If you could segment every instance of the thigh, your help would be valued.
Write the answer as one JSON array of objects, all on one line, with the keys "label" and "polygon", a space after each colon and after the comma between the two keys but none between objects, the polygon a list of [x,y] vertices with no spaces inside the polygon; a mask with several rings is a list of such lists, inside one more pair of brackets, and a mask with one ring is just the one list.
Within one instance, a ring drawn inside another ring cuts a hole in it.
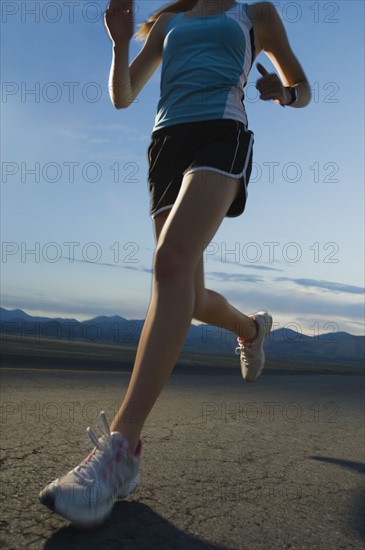
[{"label": "thigh", "polygon": [[169,209],[161,212],[156,215],[152,218],[154,226],[155,240],[157,245],[162,229],[170,213],[171,209]]},{"label": "thigh", "polygon": [[158,248],[164,248],[173,252],[180,260],[181,265],[185,268],[191,270],[196,268],[204,250],[214,236],[226,214],[228,208],[239,192],[240,183],[237,179],[204,169],[185,175],[177,198],[161,230],[158,241]]}]

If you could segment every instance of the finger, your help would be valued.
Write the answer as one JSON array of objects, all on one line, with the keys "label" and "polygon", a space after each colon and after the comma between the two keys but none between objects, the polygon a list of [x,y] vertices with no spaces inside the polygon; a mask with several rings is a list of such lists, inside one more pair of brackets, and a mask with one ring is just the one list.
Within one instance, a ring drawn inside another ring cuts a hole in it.
[{"label": "finger", "polygon": [[277,99],[282,97],[283,93],[283,87],[281,83],[276,82],[274,83],[270,83],[266,85],[256,88],[259,90],[261,99]]},{"label": "finger", "polygon": [[122,13],[132,13],[134,10],[134,5],[133,0],[111,0],[108,6],[106,11],[110,13]]},{"label": "finger", "polygon": [[260,94],[260,99],[265,100],[273,100],[278,99],[283,95],[279,92],[281,91],[265,91]]},{"label": "finger", "polygon": [[263,88],[280,84],[280,82],[276,74],[275,73],[271,73],[264,76],[260,78],[256,81],[256,87],[259,88]]},{"label": "finger", "polygon": [[269,72],[264,68],[262,64],[258,63],[256,65],[257,69],[263,77],[264,76],[269,75]]},{"label": "finger", "polygon": [[266,100],[277,99],[279,98],[279,93],[272,91],[266,91],[260,93],[260,99]]},{"label": "finger", "polygon": [[133,6],[133,0],[110,0],[109,4],[108,5],[108,9],[131,9]]}]

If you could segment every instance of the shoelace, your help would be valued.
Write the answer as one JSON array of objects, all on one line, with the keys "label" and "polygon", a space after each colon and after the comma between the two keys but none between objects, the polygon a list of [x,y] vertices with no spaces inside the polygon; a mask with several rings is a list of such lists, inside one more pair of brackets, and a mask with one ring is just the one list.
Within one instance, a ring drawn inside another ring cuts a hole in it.
[{"label": "shoelace", "polygon": [[[105,437],[105,443],[101,442],[94,434],[90,427],[85,430],[93,443],[94,443],[95,447],[84,461],[73,470],[76,480],[91,483],[99,477],[97,471],[102,463],[102,458],[105,458],[105,452],[111,455],[110,439],[111,439],[110,429],[104,411],[101,411],[100,416],[101,423],[99,426],[101,431]],[[86,477],[81,470],[86,470],[87,472],[92,474],[91,478]],[[125,447],[123,446],[121,450],[124,451]],[[97,452],[102,450],[102,454]]]},{"label": "shoelace", "polygon": [[252,342],[247,343],[243,342],[238,344],[240,345],[239,346],[235,348],[235,354],[237,354],[241,353],[244,357],[247,355],[251,355],[254,351],[257,346],[257,342]]}]

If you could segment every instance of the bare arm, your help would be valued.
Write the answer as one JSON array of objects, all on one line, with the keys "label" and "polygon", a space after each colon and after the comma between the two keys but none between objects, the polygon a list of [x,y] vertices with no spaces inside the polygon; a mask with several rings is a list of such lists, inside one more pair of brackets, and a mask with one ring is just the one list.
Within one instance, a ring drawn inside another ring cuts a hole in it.
[{"label": "bare arm", "polygon": [[[282,90],[278,97],[268,97],[268,93],[261,99],[275,99],[277,103],[285,104],[289,102],[290,96],[285,87],[289,86],[296,87],[298,94],[298,100],[291,105],[296,108],[305,107],[311,101],[311,92],[307,78],[298,60],[294,54],[289,43],[286,31],[278,13],[274,5],[269,2],[263,2],[250,6],[250,11],[253,15],[255,27],[255,32],[257,32],[260,49],[264,51],[275,67],[280,77],[281,81]],[[270,95],[278,95],[278,85],[275,89],[275,80],[274,75],[268,75],[259,80],[258,83],[271,85],[271,89],[276,91]],[[272,77],[270,82],[268,76]]]},{"label": "bare arm", "polygon": [[129,39],[122,38],[113,43],[113,56],[109,81],[109,87],[111,99],[114,105],[117,109],[126,108],[132,104],[142,89],[155,72],[162,61],[162,49],[164,37],[163,31],[166,21],[166,14],[162,14],[155,23],[150,32],[140,52],[129,66]]}]

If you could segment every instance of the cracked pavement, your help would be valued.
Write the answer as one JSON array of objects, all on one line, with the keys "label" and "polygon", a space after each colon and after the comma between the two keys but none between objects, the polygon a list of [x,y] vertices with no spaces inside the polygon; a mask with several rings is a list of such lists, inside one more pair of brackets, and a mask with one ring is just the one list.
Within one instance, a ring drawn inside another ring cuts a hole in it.
[{"label": "cracked pavement", "polygon": [[140,486],[134,495],[116,504],[110,518],[101,527],[87,531],[78,530],[40,504],[37,497],[40,490],[49,482],[77,465],[92,449],[85,430],[88,425],[95,429],[96,415],[104,409],[110,422],[121,402],[131,375],[127,373],[53,372],[4,370],[1,375],[1,513],[0,520],[1,544],[4,549],[138,549],[233,549],[238,550],[274,549],[362,549],[364,544],[364,424],[364,389],[362,376],[321,375],[264,375],[254,384],[244,384],[238,371],[236,375],[173,374],[155,406],[144,428]]}]

